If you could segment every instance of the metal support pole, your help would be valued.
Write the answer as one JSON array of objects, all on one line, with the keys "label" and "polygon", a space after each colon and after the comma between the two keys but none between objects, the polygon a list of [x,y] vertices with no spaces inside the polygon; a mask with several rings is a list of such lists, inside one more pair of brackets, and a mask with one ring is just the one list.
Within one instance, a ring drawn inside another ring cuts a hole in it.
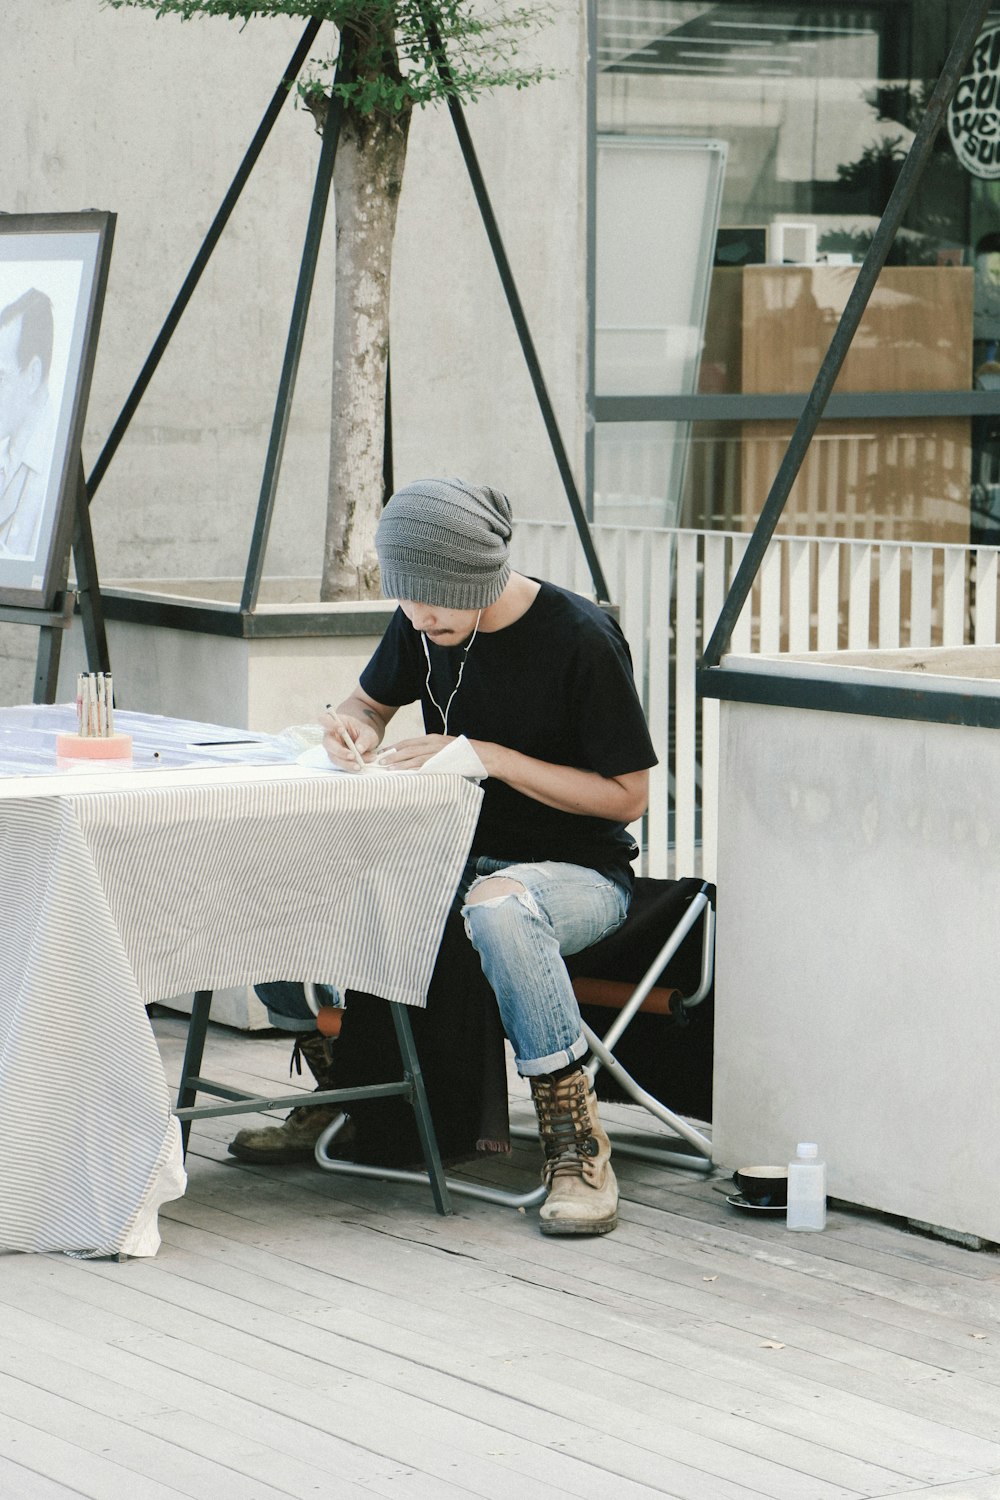
[{"label": "metal support pole", "polygon": [[386,364],[385,409],[383,444],[383,484],[384,496],[387,501],[395,489],[392,420],[391,366],[391,347],[387,351]]},{"label": "metal support pole", "polygon": [[[36,667],[32,701],[37,704],[50,704],[55,702],[63,632],[65,626],[61,622],[57,624],[41,623],[36,658]],[[36,623],[33,619],[30,623]]]},{"label": "metal support pole", "polygon": [[[90,671],[110,672],[109,652],[99,585],[82,454],[78,466],[75,503],[76,508],[73,547],[77,586],[74,594],[63,593],[60,597],[62,608],[57,612],[24,611],[25,621],[40,626],[33,694],[33,702],[50,704],[55,702],[64,633],[71,624],[74,610],[74,598],[78,600],[84,636],[87,664]],[[12,611],[4,617],[12,618]]]},{"label": "metal support pole", "polygon": [[[327,115],[324,123],[322,143],[284,358],[240,606],[242,613],[252,612],[256,605],[263,571],[264,557],[272,516],[314,280],[322,234],[332,183],[337,147],[344,109],[343,99],[331,91]],[[349,81],[353,72],[355,42],[351,31],[342,31],[341,49],[334,80]]]},{"label": "metal support pole", "polygon": [[[189,1108],[195,1105],[198,1091],[196,1086],[189,1081],[200,1075],[213,995],[212,990],[202,990],[194,992],[188,1030],[177,1103],[177,1108]],[[186,1118],[181,1123],[182,1149],[186,1155],[192,1120]]]},{"label": "metal support pole", "polygon": [[88,671],[110,673],[111,666],[89,509],[89,501],[81,456],[78,479],[77,504],[73,551],[80,611]]},{"label": "metal support pole", "polygon": [[425,1085],[408,1015],[404,1005],[390,1002],[390,1009],[406,1080],[410,1086],[410,1098],[435,1204],[439,1213],[446,1215],[453,1212],[429,1106]]},{"label": "metal support pole", "polygon": [[881,219],[788,446],[701,662],[702,669],[717,667],[727,647],[819,421],[916,186],[933,147],[934,141],[984,20],[991,9],[992,0],[971,0]]},{"label": "metal support pole", "polygon": [[88,498],[92,499],[105,474],[196,287],[257,160],[321,25],[321,20],[314,19],[309,22],[277,88],[228,191],[125,403],[87,481]]},{"label": "metal support pole", "polygon": [[447,102],[466,167],[508,303],[549,439],[591,575],[597,599],[608,603],[610,596],[545,382],[496,219],[461,104],[454,91],[454,80],[437,25],[424,10],[424,24],[437,71],[448,91]]},{"label": "metal support pole", "polygon": [[586,367],[584,500],[588,521],[593,522],[595,507],[596,420],[595,414],[596,394],[596,209],[597,65],[598,37],[597,0],[586,0],[587,55],[586,72],[586,224],[585,228],[586,280]]}]

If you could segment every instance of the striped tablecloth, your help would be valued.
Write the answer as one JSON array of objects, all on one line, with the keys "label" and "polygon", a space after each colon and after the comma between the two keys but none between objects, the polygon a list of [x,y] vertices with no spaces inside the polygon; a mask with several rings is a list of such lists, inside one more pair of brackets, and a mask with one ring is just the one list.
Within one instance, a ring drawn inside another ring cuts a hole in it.
[{"label": "striped tablecloth", "polygon": [[156,1209],[185,1189],[177,1123],[144,1004],[178,992],[281,979],[327,979],[414,1005],[423,1003],[443,925],[473,833],[481,798],[479,787],[454,775],[340,775],[280,766],[117,773],[106,790],[103,777],[0,779],[0,901],[5,935],[0,947],[0,1247],[25,1251],[73,1250],[152,1255],[157,1247]]}]

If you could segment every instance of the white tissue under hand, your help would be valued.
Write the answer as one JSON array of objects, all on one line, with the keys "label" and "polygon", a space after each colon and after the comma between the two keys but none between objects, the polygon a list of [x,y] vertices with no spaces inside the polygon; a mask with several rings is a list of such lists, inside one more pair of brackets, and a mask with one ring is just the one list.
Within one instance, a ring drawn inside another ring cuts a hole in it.
[{"label": "white tissue under hand", "polygon": [[441,750],[427,760],[420,769],[426,772],[432,771],[459,774],[470,779],[482,780],[488,778],[488,773],[477,753],[464,734],[460,735]]}]

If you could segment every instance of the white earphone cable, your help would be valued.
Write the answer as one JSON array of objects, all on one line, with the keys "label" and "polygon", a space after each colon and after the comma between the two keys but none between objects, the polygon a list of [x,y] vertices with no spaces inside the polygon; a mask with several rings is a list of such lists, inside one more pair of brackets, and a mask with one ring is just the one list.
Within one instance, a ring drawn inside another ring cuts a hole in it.
[{"label": "white earphone cable", "polygon": [[431,660],[426,635],[421,631],[421,639],[427,664],[425,687],[431,702],[441,716],[444,735],[448,734],[448,719],[452,703],[461,685],[468,654],[476,638],[482,616],[482,610],[480,610],[471,636],[464,649],[456,683],[443,710],[434,695],[431,685]]}]

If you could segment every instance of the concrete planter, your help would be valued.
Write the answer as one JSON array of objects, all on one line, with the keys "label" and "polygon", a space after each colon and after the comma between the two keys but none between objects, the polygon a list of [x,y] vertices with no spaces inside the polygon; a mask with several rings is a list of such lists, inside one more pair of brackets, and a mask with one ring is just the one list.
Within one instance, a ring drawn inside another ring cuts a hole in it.
[{"label": "concrete planter", "polygon": [[[395,606],[386,602],[321,604],[308,600],[317,587],[310,581],[278,580],[268,585],[268,592],[252,616],[238,611],[241,580],[196,580],[104,586],[102,592],[117,701],[123,708],[276,733],[291,725],[314,722],[326,704],[346,697],[379,641]],[[213,1019],[242,1029],[267,1026],[266,1012],[252,992],[241,988],[218,992],[213,1003]],[[68,632],[61,657],[58,697],[61,702],[75,697],[75,675],[87,665],[79,618]],[[400,734],[421,732],[420,709],[405,709],[395,722]],[[191,996],[165,998],[172,1008],[190,1012]]]},{"label": "concrete planter", "polygon": [[[240,580],[194,580],[103,586],[102,592],[117,699],[126,708],[274,732],[296,723],[311,722],[326,704],[346,697],[381,636],[395,606],[382,601],[321,604],[307,598],[315,583],[278,579],[252,615],[241,614],[238,605]],[[63,650],[58,695],[61,700],[75,695],[75,674],[85,666],[82,633],[77,619]]]},{"label": "concrete planter", "polygon": [[817,1140],[827,1161],[830,1195],[977,1241],[1000,1241],[1000,1200],[993,1189],[992,1149],[1000,1136],[1000,1095],[995,1082],[1000,969],[1000,647],[724,659],[721,720],[718,962],[714,1131],[716,1160],[727,1165],[788,1160],[798,1140]]}]

